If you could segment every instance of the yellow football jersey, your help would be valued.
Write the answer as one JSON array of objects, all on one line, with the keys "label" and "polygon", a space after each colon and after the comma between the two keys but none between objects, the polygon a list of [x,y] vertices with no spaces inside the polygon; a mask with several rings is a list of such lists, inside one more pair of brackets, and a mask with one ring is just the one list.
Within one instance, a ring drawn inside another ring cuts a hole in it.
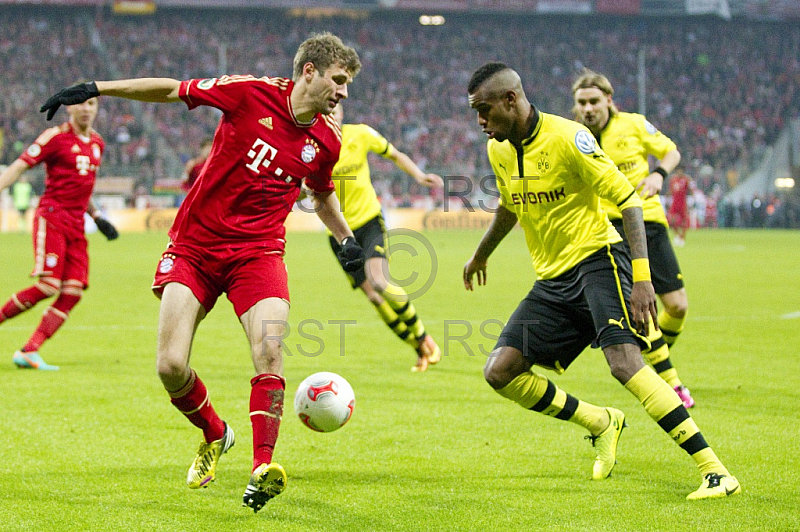
[{"label": "yellow football jersey", "polygon": [[[648,122],[643,115],[632,113],[619,113],[610,117],[606,127],[601,131],[599,141],[601,147],[633,185],[635,187],[650,174],[648,162],[648,153],[661,160],[669,152],[676,149],[675,143]],[[658,194],[643,201],[643,212],[644,220],[669,225]],[[621,218],[621,213],[613,203],[603,200],[601,203],[611,219]]]},{"label": "yellow football jersey", "polygon": [[339,159],[333,170],[332,177],[341,206],[343,215],[351,229],[357,229],[376,216],[381,213],[381,206],[371,181],[367,155],[370,151],[386,157],[392,154],[394,148],[385,138],[367,124],[344,124],[342,128],[342,144]]},{"label": "yellow football jersey", "polygon": [[538,113],[538,121],[532,133],[522,144],[522,150],[518,151],[509,141],[499,142],[491,138],[488,144],[489,159],[497,179],[501,206],[516,214],[524,231],[535,271],[540,279],[554,278],[572,268],[582,260],[608,244],[620,242],[621,238],[600,206],[600,197],[604,197],[623,209],[642,205],[641,199],[611,160],[598,146],[592,134],[582,124],[550,114]]}]

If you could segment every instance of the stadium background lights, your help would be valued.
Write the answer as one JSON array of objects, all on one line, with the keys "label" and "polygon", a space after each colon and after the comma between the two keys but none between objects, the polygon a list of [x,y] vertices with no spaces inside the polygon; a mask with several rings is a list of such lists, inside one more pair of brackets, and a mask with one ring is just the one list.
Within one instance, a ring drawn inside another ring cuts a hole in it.
[{"label": "stadium background lights", "polygon": [[422,25],[433,25],[435,26],[442,25],[446,22],[444,16],[440,15],[421,15],[419,18],[419,23]]},{"label": "stadium background lights", "polygon": [[793,188],[795,185],[795,180],[789,176],[785,178],[777,178],[775,181],[775,186],[778,188]]}]

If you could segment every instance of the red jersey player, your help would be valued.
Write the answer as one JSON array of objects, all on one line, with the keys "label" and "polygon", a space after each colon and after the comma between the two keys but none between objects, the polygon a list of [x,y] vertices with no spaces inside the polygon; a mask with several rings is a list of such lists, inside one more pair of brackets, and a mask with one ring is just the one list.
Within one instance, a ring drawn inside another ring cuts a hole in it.
[{"label": "red jersey player", "polygon": [[33,236],[35,263],[31,276],[39,279],[34,285],[16,293],[0,308],[0,323],[31,308],[39,302],[50,297],[57,296],[55,302],[46,309],[39,325],[26,344],[13,356],[13,362],[20,368],[47,370],[59,370],[58,366],[46,364],[38,352],[40,346],[59,329],[82,296],[84,289],[88,287],[88,265],[87,243],[84,233],[84,212],[89,212],[95,219],[99,228],[109,240],[117,237],[116,229],[106,220],[101,217],[91,201],[91,196],[104,148],[104,141],[92,126],[98,111],[98,98],[92,98],[82,103],[68,106],[69,121],[44,131],[28,149],[0,175],[0,191],[17,180],[27,169],[44,162],[46,169],[45,189],[34,217]]},{"label": "red jersey player", "polygon": [[690,179],[680,168],[669,178],[669,187],[671,195],[671,203],[669,211],[669,218],[670,224],[676,234],[674,241],[675,246],[683,246],[685,242],[685,238],[690,222],[687,200],[690,188]]},{"label": "red jersey player", "polygon": [[158,264],[153,289],[161,298],[156,368],[173,404],[196,426],[202,429],[205,436],[187,476],[189,488],[206,487],[214,478],[219,457],[234,445],[234,432],[215,412],[204,384],[189,366],[190,349],[196,328],[221,294],[226,292],[248,338],[256,375],[251,379],[250,418],[253,430],[253,467],[242,502],[256,511],[285,488],[287,477],[281,465],[271,462],[283,409],[285,385],[281,344],[289,309],[287,274],[283,259],[285,230],[284,222],[304,184],[315,192],[316,213],[343,246],[339,259],[348,271],[360,268],[365,257],[341,214],[330,176],[341,146],[341,132],[331,114],[338,101],[348,96],[347,86],[362,66],[355,51],[329,32],[311,37],[300,46],[294,59],[293,79],[241,76],[181,81],[163,78],[150,78],[82,84],[64,89],[45,103],[41,110],[50,113],[60,105],[73,103],[100,94],[154,102],[184,102],[190,109],[205,104],[223,111],[207,163],[180,208],[170,232],[171,243]]}]

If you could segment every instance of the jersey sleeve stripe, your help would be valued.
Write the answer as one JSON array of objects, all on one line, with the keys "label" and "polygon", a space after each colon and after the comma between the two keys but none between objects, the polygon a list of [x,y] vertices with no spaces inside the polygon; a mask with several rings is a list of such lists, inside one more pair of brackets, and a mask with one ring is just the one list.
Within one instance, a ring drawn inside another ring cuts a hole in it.
[{"label": "jersey sleeve stripe", "polygon": [[193,80],[186,83],[185,87],[185,100],[190,106],[194,105],[191,98],[191,95],[189,94],[191,85],[195,82]]},{"label": "jersey sleeve stripe", "polygon": [[336,121],[332,116],[328,115],[323,115],[323,118],[327,126],[332,130],[341,143],[342,137],[341,129]]},{"label": "jersey sleeve stripe", "polygon": [[57,135],[63,132],[62,127],[58,126],[49,128],[40,134],[35,141],[35,143],[41,146],[45,145]]}]

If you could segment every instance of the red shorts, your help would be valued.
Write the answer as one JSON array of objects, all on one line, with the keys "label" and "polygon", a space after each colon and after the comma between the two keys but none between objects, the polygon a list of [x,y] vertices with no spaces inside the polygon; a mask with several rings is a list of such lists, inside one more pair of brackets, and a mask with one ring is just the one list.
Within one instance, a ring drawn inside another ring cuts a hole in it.
[{"label": "red shorts", "polygon": [[31,277],[52,277],[62,280],[76,280],[83,284],[84,288],[88,288],[88,278],[89,262],[87,246],[82,217],[79,223],[75,218],[64,213],[37,211],[33,224],[33,242],[35,262]]},{"label": "red shorts", "polygon": [[241,316],[257,302],[267,298],[277,297],[289,301],[288,280],[287,270],[282,258],[282,253],[260,247],[251,247],[234,249],[211,250],[175,243],[171,243],[162,255],[157,268],[152,288],[156,296],[160,298],[166,284],[176,282],[189,287],[194,295],[209,313],[221,294],[225,293],[233,305],[237,316]]},{"label": "red shorts", "polygon": [[670,225],[674,227],[688,228],[690,224],[690,220],[688,210],[670,210],[668,216]]}]

